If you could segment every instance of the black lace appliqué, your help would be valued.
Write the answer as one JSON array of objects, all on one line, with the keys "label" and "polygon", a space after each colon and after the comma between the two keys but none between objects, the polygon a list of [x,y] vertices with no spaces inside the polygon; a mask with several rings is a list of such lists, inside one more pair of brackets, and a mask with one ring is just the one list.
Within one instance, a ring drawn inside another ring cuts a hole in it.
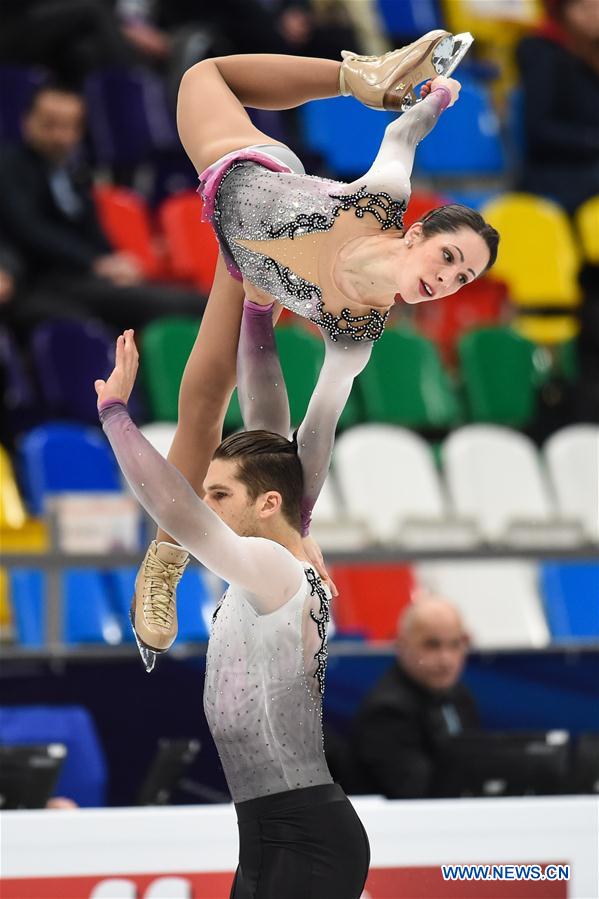
[{"label": "black lace appliqu\u00e9", "polygon": [[324,681],[328,654],[327,639],[327,626],[330,620],[330,601],[323,586],[321,579],[312,568],[306,568],[305,572],[311,591],[311,596],[317,595],[320,603],[318,614],[311,610],[310,617],[316,624],[321,642],[321,646],[314,656],[317,662],[317,668],[314,675],[318,682],[320,694],[324,694]]},{"label": "black lace appliqu\u00e9", "polygon": [[403,217],[408,203],[404,200],[400,201],[393,199],[386,191],[373,194],[367,192],[367,188],[364,184],[358,191],[352,194],[340,195],[330,195],[332,199],[340,200],[339,205],[333,209],[333,215],[338,216],[340,212],[355,208],[355,213],[358,218],[363,218],[366,213],[372,214],[381,226],[382,231],[392,228],[403,231]]},{"label": "black lace appliqu\u00e9", "polygon": [[211,621],[213,626],[215,622],[222,605],[226,596],[226,590],[222,595],[213,613]]},{"label": "black lace appliqu\u00e9", "polygon": [[350,336],[354,341],[368,340],[377,341],[382,335],[389,312],[382,314],[373,308],[368,315],[353,315],[348,308],[344,308],[339,315],[335,316],[324,309],[324,305],[321,301],[318,306],[319,316],[316,320],[320,327],[327,331],[330,337],[335,342],[340,335]]},{"label": "black lace appliqu\u00e9", "polygon": [[292,221],[278,228],[269,227],[270,238],[278,238],[286,237],[293,239],[299,234],[312,233],[318,231],[322,232],[330,229],[333,223],[323,214],[315,212],[308,214],[300,214]]},{"label": "black lace appliqu\u00e9", "polygon": [[281,283],[287,291],[301,300],[306,300],[314,299],[315,302],[321,300],[321,292],[320,288],[309,281],[296,274],[289,268],[281,264],[271,257],[264,256],[264,263],[265,267],[274,268]]}]

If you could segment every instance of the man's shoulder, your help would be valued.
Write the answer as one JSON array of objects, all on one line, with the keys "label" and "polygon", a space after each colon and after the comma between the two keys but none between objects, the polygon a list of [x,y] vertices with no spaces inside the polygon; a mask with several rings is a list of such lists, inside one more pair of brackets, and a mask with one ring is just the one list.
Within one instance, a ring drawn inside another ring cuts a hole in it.
[{"label": "man's shoulder", "polygon": [[0,170],[5,173],[15,174],[16,177],[19,173],[30,172],[36,169],[35,158],[24,145],[6,145],[0,149]]},{"label": "man's shoulder", "polygon": [[381,676],[367,695],[364,702],[364,709],[371,711],[381,708],[390,708],[407,713],[415,711],[418,705],[414,689],[395,661]]}]

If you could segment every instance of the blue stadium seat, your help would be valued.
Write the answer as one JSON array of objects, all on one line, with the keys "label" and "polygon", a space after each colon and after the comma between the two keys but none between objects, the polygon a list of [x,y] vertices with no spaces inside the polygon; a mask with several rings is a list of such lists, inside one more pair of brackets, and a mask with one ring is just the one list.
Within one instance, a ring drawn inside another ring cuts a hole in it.
[{"label": "blue stadium seat", "polygon": [[386,31],[391,37],[396,36],[415,38],[419,37],[429,31],[445,27],[436,0],[378,0],[377,4],[379,14],[383,22]]},{"label": "blue stadium seat", "polygon": [[45,641],[45,614],[44,591],[44,577],[42,571],[13,568],[10,572],[10,597],[16,637],[19,644],[31,648],[39,648],[43,646]]},{"label": "blue stadium seat", "polygon": [[[208,625],[212,612],[213,600],[202,570],[194,566],[187,569],[177,589],[178,640],[182,642],[202,642],[208,640]],[[133,595],[135,579],[137,572],[136,567],[106,572],[115,610],[123,627],[125,640],[130,641],[134,639],[129,619],[129,611]]]},{"label": "blue stadium seat", "polygon": [[[62,584],[63,590],[63,639],[67,644],[98,643],[118,644],[122,641],[123,631],[121,623],[112,609],[103,573],[92,569],[73,569],[65,572]],[[11,601],[15,622],[17,640],[20,644],[31,648],[43,646],[45,642],[46,610],[45,578],[40,570],[13,569],[10,576],[11,592]]]},{"label": "blue stadium seat", "polygon": [[377,153],[387,125],[396,117],[392,114],[366,108],[352,97],[338,97],[338,98],[312,101],[300,107],[299,111],[302,122],[304,138],[308,148],[322,155],[330,168],[340,176],[358,176],[364,173],[371,165]]},{"label": "blue stadium seat", "polygon": [[105,805],[107,770],[103,750],[92,717],[85,708],[78,706],[0,706],[0,743],[6,745],[63,743],[67,748],[67,755],[54,794],[72,799],[81,807],[99,807]]},{"label": "blue stadium seat", "polygon": [[442,176],[459,175],[499,175],[505,172],[505,156],[500,136],[500,124],[486,91],[475,82],[461,76],[462,88],[459,101],[442,115],[431,133],[421,142],[416,153],[415,168],[417,174]]},{"label": "blue stadium seat", "polygon": [[599,563],[593,561],[571,562],[548,562],[543,564],[541,570],[541,585],[547,619],[553,639],[561,641],[597,641],[599,637]]},{"label": "blue stadium seat", "polygon": [[46,494],[68,491],[118,491],[122,489],[117,465],[109,446],[101,433],[97,430],[79,425],[54,423],[37,427],[24,437],[19,446],[19,455],[26,496],[33,514],[42,514]]}]

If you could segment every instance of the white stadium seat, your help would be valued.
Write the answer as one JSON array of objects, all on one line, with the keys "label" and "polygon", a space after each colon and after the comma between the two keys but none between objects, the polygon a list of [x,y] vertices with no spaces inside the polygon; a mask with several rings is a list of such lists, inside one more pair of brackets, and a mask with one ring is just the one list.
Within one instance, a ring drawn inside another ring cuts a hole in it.
[{"label": "white stadium seat", "polygon": [[143,425],[140,430],[143,435],[149,442],[162,456],[166,458],[170,449],[176,429],[175,423],[159,422]]},{"label": "white stadium seat", "polygon": [[343,434],[337,441],[334,453],[334,468],[343,500],[351,516],[366,523],[373,539],[381,543],[422,548],[456,546],[471,546],[477,542],[477,535],[471,523],[451,519],[430,448],[424,440],[410,431],[396,426],[368,424],[355,427]]},{"label": "white stadium seat", "polygon": [[416,580],[421,587],[454,603],[461,612],[475,649],[537,648],[548,646],[550,639],[539,593],[537,565],[529,560],[478,560],[422,563],[416,566]]},{"label": "white stadium seat", "polygon": [[449,494],[457,514],[475,520],[485,539],[490,542],[533,547],[537,546],[567,547],[581,544],[584,540],[581,527],[571,520],[562,520],[541,467],[537,450],[531,440],[522,434],[504,427],[492,425],[475,424],[463,427],[452,433],[445,441],[442,448],[443,467]]},{"label": "white stadium seat", "polygon": [[599,542],[599,427],[591,424],[580,424],[567,427],[551,436],[544,445],[543,452],[547,468],[560,512],[562,516],[579,521],[583,528],[585,536],[590,541]]}]

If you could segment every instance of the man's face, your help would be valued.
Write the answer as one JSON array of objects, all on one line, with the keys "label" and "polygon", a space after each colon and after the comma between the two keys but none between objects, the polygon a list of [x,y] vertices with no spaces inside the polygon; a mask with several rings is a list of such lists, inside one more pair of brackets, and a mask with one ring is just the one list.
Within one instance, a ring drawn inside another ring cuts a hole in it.
[{"label": "man's face", "polygon": [[427,689],[438,691],[448,690],[458,682],[463,670],[468,647],[468,640],[458,617],[449,610],[442,611],[413,621],[408,629],[398,638],[398,655],[402,666],[411,677]]},{"label": "man's face", "polygon": [[235,460],[219,459],[211,460],[204,483],[205,496],[204,501],[231,529],[241,536],[256,536],[260,534],[260,518],[258,514],[258,500],[251,500],[246,487],[236,476],[238,469],[238,464]]},{"label": "man's face", "polygon": [[40,154],[54,164],[63,164],[82,139],[84,124],[84,106],[82,100],[76,95],[55,90],[47,90],[38,95],[32,108],[24,119],[23,129],[26,142]]}]

